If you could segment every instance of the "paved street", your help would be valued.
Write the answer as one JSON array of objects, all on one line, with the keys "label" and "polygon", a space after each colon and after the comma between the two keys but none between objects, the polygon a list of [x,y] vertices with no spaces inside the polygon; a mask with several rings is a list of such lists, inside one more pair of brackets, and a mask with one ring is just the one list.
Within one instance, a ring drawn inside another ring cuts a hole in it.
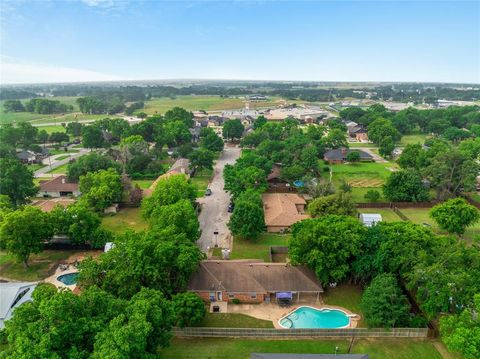
[{"label": "paved street", "polygon": [[[223,190],[224,185],[223,170],[226,164],[233,164],[240,155],[240,148],[236,147],[230,147],[226,146],[223,153],[217,161],[214,170],[214,176],[209,186],[212,191],[212,195],[204,198],[202,210],[199,216],[199,220],[202,233],[201,237],[198,241],[199,247],[205,252],[210,248],[214,247],[217,239],[218,246],[224,248],[231,248],[231,243],[230,232],[227,227],[227,225],[230,215],[226,210],[230,201],[230,195]],[[218,230],[218,236],[213,234]]]},{"label": "paved street", "polygon": [[[55,177],[60,174],[52,174],[46,173],[56,168],[68,163],[72,159],[74,159],[82,156],[90,152],[90,149],[80,148],[78,152],[69,154],[69,153],[55,155],[46,158],[41,162],[46,166],[41,168],[34,172],[34,178],[45,177]],[[55,159],[59,157],[66,155],[70,155],[69,157],[59,161]]]}]

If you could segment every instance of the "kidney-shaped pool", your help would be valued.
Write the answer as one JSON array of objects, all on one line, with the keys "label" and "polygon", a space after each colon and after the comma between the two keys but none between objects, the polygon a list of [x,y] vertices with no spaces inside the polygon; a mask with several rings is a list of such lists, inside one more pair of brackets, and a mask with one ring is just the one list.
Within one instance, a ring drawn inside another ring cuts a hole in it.
[{"label": "kidney-shaped pool", "polygon": [[72,285],[76,284],[76,280],[79,273],[78,272],[74,272],[72,273],[64,274],[57,277],[57,280],[61,282],[66,285]]},{"label": "kidney-shaped pool", "polygon": [[327,329],[344,328],[350,326],[350,317],[344,312],[337,309],[330,309],[326,308],[318,309],[306,306],[301,306],[279,320],[279,324],[284,328],[322,328]]}]

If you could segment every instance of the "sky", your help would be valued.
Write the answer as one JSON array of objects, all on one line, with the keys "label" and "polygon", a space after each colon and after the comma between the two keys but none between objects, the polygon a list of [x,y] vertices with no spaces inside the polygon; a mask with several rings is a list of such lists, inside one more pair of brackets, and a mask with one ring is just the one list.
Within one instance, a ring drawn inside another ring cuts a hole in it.
[{"label": "sky", "polygon": [[480,83],[480,1],[295,1],[198,1],[36,0],[0,0],[0,83],[74,82],[120,80],[202,79],[276,80],[302,81],[378,81]]}]

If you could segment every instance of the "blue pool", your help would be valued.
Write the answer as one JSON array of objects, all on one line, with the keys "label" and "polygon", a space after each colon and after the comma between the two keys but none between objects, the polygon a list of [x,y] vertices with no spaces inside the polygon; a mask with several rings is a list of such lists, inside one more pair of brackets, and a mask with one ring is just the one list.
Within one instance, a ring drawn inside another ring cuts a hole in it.
[{"label": "blue pool", "polygon": [[76,284],[76,280],[78,275],[78,272],[73,272],[75,273],[70,273],[62,275],[61,275],[56,279],[66,285],[72,285]]},{"label": "blue pool", "polygon": [[334,309],[316,309],[311,307],[301,306],[278,321],[280,325],[285,328],[329,328],[327,329],[342,328],[348,326],[350,322],[349,318],[343,311]]}]

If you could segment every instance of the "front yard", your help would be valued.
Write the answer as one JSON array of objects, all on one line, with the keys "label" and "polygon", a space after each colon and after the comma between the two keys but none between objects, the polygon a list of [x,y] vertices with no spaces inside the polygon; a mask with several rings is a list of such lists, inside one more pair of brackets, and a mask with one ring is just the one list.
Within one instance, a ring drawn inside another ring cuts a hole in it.
[{"label": "front yard", "polygon": [[[336,347],[338,347],[337,354],[345,354],[349,352],[350,338],[346,339],[284,340],[267,340],[220,338],[196,338],[186,339],[174,338],[169,348],[162,349],[158,352],[162,358],[212,358],[249,359],[251,353],[297,353],[310,354],[314,353],[335,354]],[[355,341],[351,348],[350,353],[368,353],[371,359],[443,359],[430,341],[407,339],[361,339]]]}]

